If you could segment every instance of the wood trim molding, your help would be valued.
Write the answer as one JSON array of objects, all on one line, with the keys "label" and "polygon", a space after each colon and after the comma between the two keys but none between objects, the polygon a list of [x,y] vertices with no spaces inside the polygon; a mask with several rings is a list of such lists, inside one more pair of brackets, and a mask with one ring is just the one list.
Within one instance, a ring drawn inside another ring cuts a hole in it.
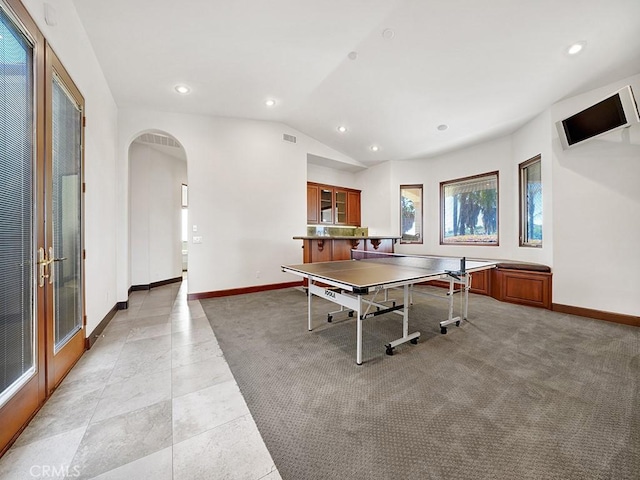
[{"label": "wood trim molding", "polygon": [[640,327],[640,316],[636,316],[603,311],[599,310],[554,303],[552,305],[552,310],[561,313],[565,313],[585,317],[616,323],[639,327]]},{"label": "wood trim molding", "polygon": [[299,281],[275,284],[270,284],[248,287],[224,290],[213,291],[188,294],[187,299],[190,300],[198,300],[202,299],[220,297],[244,294],[280,289],[303,286],[303,280]]},{"label": "wood trim molding", "polygon": [[[85,349],[90,349],[119,310],[124,310],[128,309],[128,299],[126,301],[118,302],[113,307],[96,327],[87,337],[85,340]],[[174,283],[178,283],[182,281],[182,277],[177,277],[152,283],[148,285],[132,285],[128,290],[128,296],[130,295],[132,291],[141,291]]]},{"label": "wood trim molding", "polygon": [[119,305],[124,302],[119,302],[113,307],[91,333],[90,333],[85,340],[85,345],[86,351],[90,349],[116,314],[119,309],[120,311]]},{"label": "wood trim molding", "polygon": [[174,283],[178,283],[182,282],[182,276],[177,277],[150,283],[151,284],[132,285],[129,289],[129,295],[133,291],[143,291],[162,286],[168,285]]}]

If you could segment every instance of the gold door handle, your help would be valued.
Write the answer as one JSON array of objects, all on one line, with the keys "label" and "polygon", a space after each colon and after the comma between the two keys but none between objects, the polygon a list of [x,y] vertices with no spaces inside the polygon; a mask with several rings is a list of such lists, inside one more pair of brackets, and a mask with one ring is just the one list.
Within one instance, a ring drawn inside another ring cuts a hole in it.
[{"label": "gold door handle", "polygon": [[49,256],[47,259],[44,248],[40,247],[38,250],[38,259],[37,263],[39,268],[38,283],[39,287],[44,287],[45,280],[49,278],[49,284],[53,284],[54,278],[54,266],[55,262],[59,262],[67,259],[66,257],[54,258],[53,246],[48,248]]},{"label": "gold door handle", "polygon": [[43,247],[38,248],[38,263],[39,273],[38,277],[39,277],[38,283],[39,287],[44,287],[45,279],[49,277],[48,270],[47,266],[51,263],[46,257],[45,251]]}]

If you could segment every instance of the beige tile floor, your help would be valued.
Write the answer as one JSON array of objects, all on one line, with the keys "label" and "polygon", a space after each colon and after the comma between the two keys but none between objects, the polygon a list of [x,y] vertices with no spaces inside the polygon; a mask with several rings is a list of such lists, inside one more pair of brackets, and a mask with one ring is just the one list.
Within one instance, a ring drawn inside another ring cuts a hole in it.
[{"label": "beige tile floor", "polygon": [[119,311],[91,349],[87,351],[7,453],[0,460],[0,479],[17,480],[39,478],[192,480],[201,479],[218,479],[277,480],[281,478],[252,418],[199,302],[187,300],[187,280],[181,283],[130,294],[128,310]]}]

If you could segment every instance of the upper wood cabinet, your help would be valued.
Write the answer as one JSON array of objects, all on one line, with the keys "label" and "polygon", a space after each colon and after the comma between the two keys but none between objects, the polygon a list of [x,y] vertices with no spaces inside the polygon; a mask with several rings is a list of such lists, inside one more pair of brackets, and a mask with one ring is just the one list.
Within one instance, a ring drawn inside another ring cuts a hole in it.
[{"label": "upper wood cabinet", "polygon": [[319,189],[318,185],[307,183],[307,222],[311,224],[315,224],[319,223]]},{"label": "upper wood cabinet", "polygon": [[361,191],[347,191],[347,225],[361,226]]},{"label": "upper wood cabinet", "polygon": [[307,184],[307,223],[312,225],[316,224],[321,225],[339,225],[360,226],[361,219],[360,212],[360,198],[361,192],[358,190],[309,182]]},{"label": "upper wood cabinet", "polygon": [[326,186],[319,186],[319,203],[320,207],[319,214],[319,223],[326,224],[334,224],[333,205],[333,188]]}]

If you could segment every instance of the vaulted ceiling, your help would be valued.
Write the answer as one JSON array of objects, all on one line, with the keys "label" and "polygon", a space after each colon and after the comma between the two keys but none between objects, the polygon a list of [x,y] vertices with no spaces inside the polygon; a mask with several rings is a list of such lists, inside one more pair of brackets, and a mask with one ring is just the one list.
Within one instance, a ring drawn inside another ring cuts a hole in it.
[{"label": "vaulted ceiling", "polygon": [[[640,72],[640,0],[174,0],[73,0],[119,107],[142,107],[165,111],[280,121],[367,165],[387,160],[427,157],[511,132],[558,100]],[[585,41],[584,51],[574,57],[566,53],[569,45]],[[174,88],[181,83],[191,88],[189,95],[179,95]],[[267,98],[276,101],[272,107],[265,106]]]}]

